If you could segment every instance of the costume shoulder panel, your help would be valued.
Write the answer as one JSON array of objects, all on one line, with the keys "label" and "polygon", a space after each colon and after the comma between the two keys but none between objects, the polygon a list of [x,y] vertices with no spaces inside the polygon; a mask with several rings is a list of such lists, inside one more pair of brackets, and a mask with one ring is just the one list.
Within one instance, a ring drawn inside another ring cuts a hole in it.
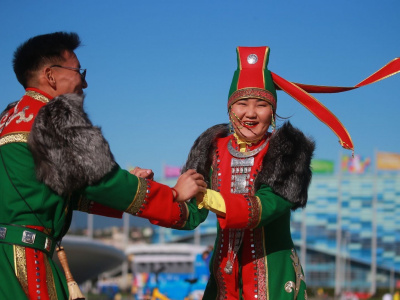
[{"label": "costume shoulder panel", "polygon": [[66,194],[76,190],[95,183],[115,167],[116,163],[110,150],[108,143],[103,136],[100,128],[93,125],[86,114],[83,109],[83,103],[84,97],[76,94],[66,94],[55,98],[46,105],[41,108],[35,120],[28,140],[28,144],[34,158],[36,170],[36,175],[39,181],[43,182],[59,194]]}]

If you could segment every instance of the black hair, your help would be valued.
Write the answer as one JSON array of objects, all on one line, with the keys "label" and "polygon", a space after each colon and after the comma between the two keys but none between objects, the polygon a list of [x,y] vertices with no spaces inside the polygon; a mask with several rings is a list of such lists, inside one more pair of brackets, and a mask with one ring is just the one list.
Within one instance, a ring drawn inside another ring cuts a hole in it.
[{"label": "black hair", "polygon": [[26,88],[29,80],[35,71],[42,67],[44,63],[52,62],[56,63],[63,59],[62,55],[65,50],[73,51],[81,45],[80,39],[77,33],[71,32],[72,33],[62,32],[57,32],[48,34],[40,35],[31,38],[19,46],[14,53],[13,62],[13,68],[18,80],[24,88]]}]

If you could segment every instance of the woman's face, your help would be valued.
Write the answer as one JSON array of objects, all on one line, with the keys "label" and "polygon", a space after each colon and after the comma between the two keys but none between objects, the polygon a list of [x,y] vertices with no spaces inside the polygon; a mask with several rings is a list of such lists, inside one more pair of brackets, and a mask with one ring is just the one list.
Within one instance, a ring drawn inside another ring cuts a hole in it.
[{"label": "woman's face", "polygon": [[270,125],[273,114],[273,110],[271,104],[263,100],[251,98],[237,101],[231,106],[230,113],[230,118],[233,125],[236,133],[239,137],[241,139],[248,142],[256,141],[262,138],[266,133]]}]

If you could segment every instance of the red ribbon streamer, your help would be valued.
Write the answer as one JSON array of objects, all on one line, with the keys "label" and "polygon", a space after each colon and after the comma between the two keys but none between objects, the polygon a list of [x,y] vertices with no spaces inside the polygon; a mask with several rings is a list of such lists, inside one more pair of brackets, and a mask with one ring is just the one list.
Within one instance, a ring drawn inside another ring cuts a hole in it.
[{"label": "red ribbon streamer", "polygon": [[354,150],[353,143],[349,134],[346,129],[336,117],[333,113],[329,111],[326,107],[308,93],[335,93],[347,91],[371,84],[389,77],[400,72],[400,58],[395,58],[379,70],[368,77],[356,85],[351,87],[343,87],[325,86],[311,85],[289,82],[271,71],[272,78],[277,88],[286,92],[304,106],[333,131],[338,137],[340,143],[344,148]]}]

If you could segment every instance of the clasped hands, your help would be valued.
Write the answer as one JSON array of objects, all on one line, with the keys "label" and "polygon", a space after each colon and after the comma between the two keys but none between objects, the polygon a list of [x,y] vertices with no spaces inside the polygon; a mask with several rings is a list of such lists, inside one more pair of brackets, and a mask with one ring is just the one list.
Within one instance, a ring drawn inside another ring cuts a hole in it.
[{"label": "clasped hands", "polygon": [[173,189],[174,195],[174,200],[177,202],[184,202],[196,196],[196,198],[202,197],[207,191],[207,184],[205,183],[203,175],[199,174],[194,169],[190,169],[185,172],[179,177],[177,182]]},{"label": "clasped hands", "polygon": [[[204,177],[193,169],[189,169],[181,175],[179,177],[176,184],[173,189],[173,194],[175,202],[183,202],[196,196],[197,199],[202,198],[207,191],[207,185],[204,180]],[[143,169],[139,167],[135,167],[130,173],[136,176],[152,180],[154,176],[153,170],[149,169]]]}]

